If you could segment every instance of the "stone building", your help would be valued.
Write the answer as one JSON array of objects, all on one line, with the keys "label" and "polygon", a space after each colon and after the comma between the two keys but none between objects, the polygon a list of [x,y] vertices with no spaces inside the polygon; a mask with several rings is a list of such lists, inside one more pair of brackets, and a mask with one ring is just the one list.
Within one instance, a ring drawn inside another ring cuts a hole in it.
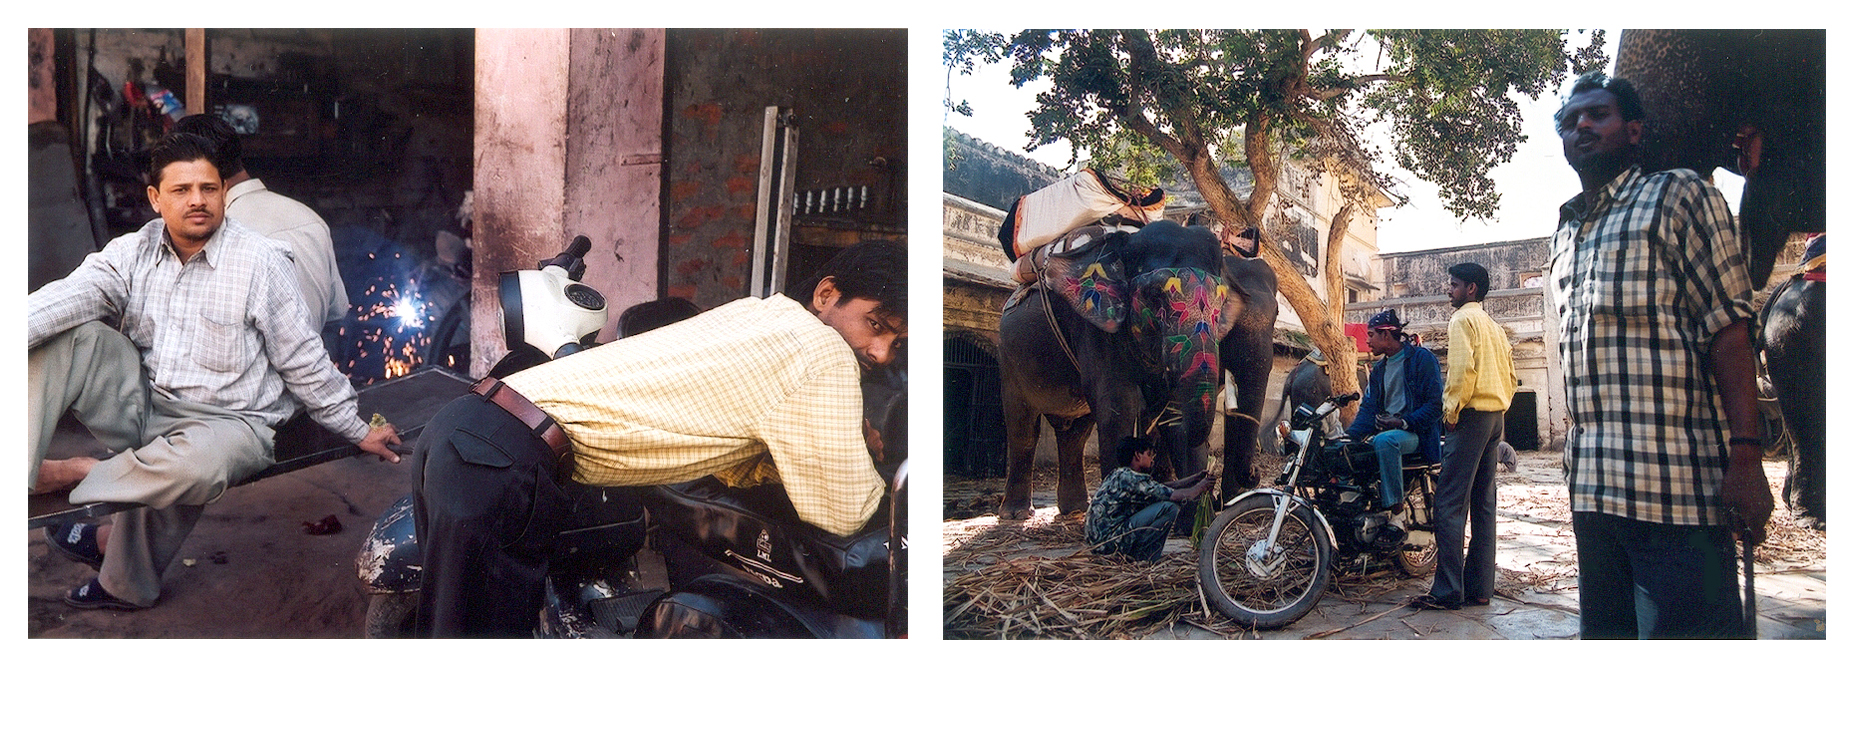
[{"label": "stone building", "polygon": [[1410,332],[1418,333],[1422,344],[1438,355],[1441,363],[1446,360],[1447,328],[1453,309],[1445,294],[1446,268],[1460,262],[1475,262],[1489,270],[1491,286],[1483,308],[1503,327],[1511,341],[1519,387],[1505,419],[1505,439],[1518,450],[1551,447],[1565,437],[1565,413],[1560,370],[1544,340],[1544,326],[1553,324],[1542,285],[1549,245],[1546,237],[1380,255],[1378,260],[1383,278],[1384,295],[1379,299],[1348,304],[1348,322],[1363,323],[1379,310],[1396,309]]},{"label": "stone building", "polygon": [[[1408,330],[1418,333],[1422,344],[1436,353],[1442,363],[1446,359],[1447,327],[1453,309],[1444,293],[1448,266],[1465,261],[1482,264],[1490,273],[1491,288],[1483,307],[1510,336],[1519,387],[1505,420],[1505,440],[1518,449],[1559,449],[1569,428],[1564,385],[1558,354],[1558,337],[1546,334],[1547,327],[1555,325],[1554,306],[1546,291],[1544,275],[1550,244],[1546,237],[1380,255],[1377,260],[1384,295],[1381,299],[1348,303],[1348,321],[1362,323],[1378,311],[1393,307],[1408,324]],[[1776,286],[1796,272],[1806,247],[1804,234],[1798,234],[1780,253],[1768,285],[1757,288],[1754,299],[1758,311]],[[1779,413],[1764,398],[1764,418]]]},{"label": "stone building", "polygon": [[[1014,285],[997,233],[1010,203],[1020,196],[1062,178],[1061,171],[958,132],[945,129],[943,234],[944,330],[944,465],[947,472],[979,476],[1003,474],[1006,442],[1001,408],[998,342],[998,316]],[[1038,453],[1053,463],[1053,444],[1046,432]]]}]

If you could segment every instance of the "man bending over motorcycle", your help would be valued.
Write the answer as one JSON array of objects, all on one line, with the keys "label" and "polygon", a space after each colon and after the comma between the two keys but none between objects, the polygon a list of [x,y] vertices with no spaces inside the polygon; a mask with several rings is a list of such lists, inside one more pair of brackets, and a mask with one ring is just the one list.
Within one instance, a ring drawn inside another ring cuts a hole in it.
[{"label": "man bending over motorcycle", "polygon": [[1346,433],[1357,441],[1370,437],[1380,470],[1382,507],[1396,513],[1403,505],[1402,455],[1418,451],[1432,464],[1441,458],[1441,434],[1442,380],[1437,359],[1430,351],[1407,340],[1396,312],[1389,309],[1376,314],[1368,322],[1368,344],[1374,353],[1384,357],[1374,365],[1356,416]]},{"label": "man bending over motorcycle", "polygon": [[428,637],[528,637],[537,623],[551,543],[568,522],[564,480],[599,486],[636,486],[683,482],[710,475],[739,488],[780,480],[801,520],[837,535],[853,535],[873,515],[886,488],[873,467],[862,417],[861,369],[889,364],[907,335],[904,246],[866,241],[842,251],[812,280],[771,298],[743,298],[666,327],[575,354],[496,380],[486,379],[438,412],[417,443],[412,482],[424,577],[415,627]]},{"label": "man bending over motorcycle", "polygon": [[1117,445],[1117,456],[1127,461],[1126,465],[1111,472],[1096,491],[1086,520],[1086,537],[1097,553],[1105,555],[1122,554],[1139,561],[1149,561],[1161,555],[1168,534],[1179,513],[1181,503],[1192,500],[1210,489],[1213,479],[1203,470],[1170,483],[1160,483],[1151,477],[1156,451],[1151,440],[1143,437],[1125,437]]}]

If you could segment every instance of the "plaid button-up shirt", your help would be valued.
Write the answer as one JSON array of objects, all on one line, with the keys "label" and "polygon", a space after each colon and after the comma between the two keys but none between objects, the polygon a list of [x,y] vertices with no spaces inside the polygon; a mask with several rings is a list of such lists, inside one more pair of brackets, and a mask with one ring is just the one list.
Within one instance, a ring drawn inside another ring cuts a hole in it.
[{"label": "plaid button-up shirt", "polygon": [[574,480],[595,486],[675,483],[712,475],[735,487],[781,481],[801,520],[838,535],[853,535],[875,512],[885,489],[865,446],[858,361],[846,340],[788,296],[739,299],[669,326],[558,359],[507,377],[506,383],[562,425],[575,451]]},{"label": "plaid button-up shirt", "polygon": [[1572,426],[1564,452],[1573,509],[1666,524],[1720,525],[1718,493],[1726,465],[1725,417],[1709,361],[1712,338],[1725,327],[1752,317],[1750,279],[1729,210],[1721,194],[1695,173],[1681,169],[1647,175],[1634,166],[1604,186],[1590,207],[1580,195],[1561,207],[1561,223],[1553,238],[1548,272],[1559,312],[1560,349]]},{"label": "plaid button-up shirt", "polygon": [[195,257],[183,264],[169,242],[159,217],[133,233],[115,238],[102,250],[89,256],[73,273],[32,293],[27,299],[29,348],[85,322],[115,316],[125,334],[141,352],[144,372],[155,392],[252,416],[271,427],[289,418],[301,400],[318,423],[354,443],[366,437],[369,427],[358,415],[355,389],[329,358],[318,336],[311,330],[284,246],[227,219]]}]

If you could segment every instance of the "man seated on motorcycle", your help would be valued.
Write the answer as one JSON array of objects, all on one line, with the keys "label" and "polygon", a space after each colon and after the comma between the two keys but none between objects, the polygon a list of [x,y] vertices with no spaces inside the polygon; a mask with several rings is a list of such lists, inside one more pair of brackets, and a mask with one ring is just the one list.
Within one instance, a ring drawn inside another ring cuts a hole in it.
[{"label": "man seated on motorcycle", "polygon": [[1093,497],[1086,521],[1086,538],[1097,554],[1123,554],[1138,561],[1151,561],[1161,554],[1168,534],[1179,513],[1181,503],[1194,499],[1210,489],[1213,481],[1205,470],[1169,483],[1158,483],[1149,475],[1154,466],[1156,451],[1153,441],[1144,437],[1125,437],[1117,445],[1117,456],[1129,462],[1105,478]]},{"label": "man seated on motorcycle", "polygon": [[740,299],[671,325],[552,361],[496,381],[484,381],[436,414],[417,443],[413,479],[417,534],[424,562],[416,629],[429,637],[529,636],[537,621],[552,542],[569,520],[565,478],[592,486],[637,486],[683,482],[711,475],[736,488],[781,481],[801,520],[836,535],[853,535],[874,515],[885,489],[871,458],[878,435],[864,428],[860,370],[890,363],[906,337],[906,249],[900,244],[864,241],[835,255],[817,279],[795,285],[785,295]]},{"label": "man seated on motorcycle", "polygon": [[1368,322],[1368,344],[1374,353],[1384,357],[1373,366],[1356,417],[1346,431],[1353,440],[1370,439],[1381,473],[1381,506],[1393,513],[1402,509],[1404,496],[1401,457],[1418,450],[1429,463],[1437,463],[1441,456],[1442,379],[1436,357],[1400,331],[1405,325],[1391,308],[1374,315]]}]

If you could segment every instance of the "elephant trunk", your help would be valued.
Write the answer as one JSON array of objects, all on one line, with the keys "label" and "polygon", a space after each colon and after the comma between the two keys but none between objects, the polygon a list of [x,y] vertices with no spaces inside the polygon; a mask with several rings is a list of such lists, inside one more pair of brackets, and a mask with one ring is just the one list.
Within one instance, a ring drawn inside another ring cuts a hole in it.
[{"label": "elephant trunk", "polygon": [[1136,332],[1157,337],[1158,345],[1147,347],[1158,363],[1159,375],[1166,379],[1165,406],[1156,427],[1176,474],[1181,475],[1204,469],[1209,451],[1209,435],[1216,415],[1220,370],[1218,350],[1220,320],[1226,288],[1222,275],[1195,268],[1174,268],[1151,271],[1135,281],[1142,288],[1136,291],[1134,308]]}]

